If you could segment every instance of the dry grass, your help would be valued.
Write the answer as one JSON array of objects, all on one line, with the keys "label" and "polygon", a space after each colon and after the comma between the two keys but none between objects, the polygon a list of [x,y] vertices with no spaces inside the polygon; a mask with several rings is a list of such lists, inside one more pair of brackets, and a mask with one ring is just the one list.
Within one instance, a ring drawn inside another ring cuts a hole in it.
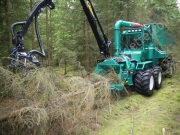
[{"label": "dry grass", "polygon": [[12,124],[13,130],[14,131],[10,133],[17,134],[25,134],[23,135],[32,134],[45,134],[47,130],[48,123],[49,117],[45,109],[34,106],[29,106],[31,107],[24,107],[19,110],[16,110],[13,118],[9,119],[9,122]]},{"label": "dry grass", "polygon": [[7,70],[0,66],[0,77],[1,75],[0,80],[0,97],[9,97],[13,95],[13,91],[18,91],[22,90],[22,89],[21,85],[23,80],[18,76],[19,75],[14,74],[8,70]]},{"label": "dry grass", "polygon": [[[43,68],[39,69],[35,69],[29,72],[28,73],[25,79],[20,77],[19,74],[13,74],[4,68],[0,67],[0,73],[3,78],[1,76],[1,92],[2,98],[6,96],[16,99],[17,103],[14,103],[12,115],[9,115],[8,121],[2,123],[1,129],[3,134],[44,134],[78,134],[88,132],[97,128],[97,122],[96,113],[91,113],[94,109],[102,107],[109,104],[110,100],[110,96],[109,85],[108,80],[104,78],[99,76],[91,75],[85,78],[79,77],[81,76],[70,77],[58,75],[57,73],[51,69],[47,69]],[[8,128],[13,130],[7,130]]]}]

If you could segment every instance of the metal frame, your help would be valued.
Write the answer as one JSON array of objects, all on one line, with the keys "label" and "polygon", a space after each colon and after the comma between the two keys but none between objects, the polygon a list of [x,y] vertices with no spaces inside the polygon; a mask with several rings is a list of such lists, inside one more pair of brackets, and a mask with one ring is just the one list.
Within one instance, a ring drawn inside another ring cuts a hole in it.
[{"label": "metal frame", "polygon": [[[42,57],[45,57],[45,54],[41,39],[40,34],[38,28],[38,15],[41,13],[42,9],[46,7],[47,5],[50,9],[54,9],[55,7],[54,2],[53,4],[52,0],[41,0],[41,1],[37,3],[25,20],[25,21],[20,22],[16,22],[11,25],[11,27],[12,43],[16,46],[11,48],[10,55],[9,66],[13,68],[16,68],[21,67],[19,63],[19,60],[23,60],[24,62],[23,71],[25,67],[26,69],[26,61],[28,60],[35,64],[37,67],[38,65],[39,67],[40,63],[36,57],[32,55],[33,53],[38,55]],[[35,21],[35,25],[36,35],[37,37],[40,50],[41,51],[35,50],[30,50],[28,53],[24,52],[24,45],[23,41],[24,37],[27,32],[30,25],[33,20]],[[20,26],[21,26],[21,29],[17,31],[16,35],[15,33],[15,29]]]}]

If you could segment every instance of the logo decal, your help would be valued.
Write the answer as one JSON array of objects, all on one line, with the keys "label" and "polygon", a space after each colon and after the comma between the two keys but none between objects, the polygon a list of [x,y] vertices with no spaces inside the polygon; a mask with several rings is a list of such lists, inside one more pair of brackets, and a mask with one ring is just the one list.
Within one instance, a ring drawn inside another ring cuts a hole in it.
[{"label": "logo decal", "polygon": [[92,8],[91,3],[87,0],[87,5],[90,11],[94,18],[94,14]]}]

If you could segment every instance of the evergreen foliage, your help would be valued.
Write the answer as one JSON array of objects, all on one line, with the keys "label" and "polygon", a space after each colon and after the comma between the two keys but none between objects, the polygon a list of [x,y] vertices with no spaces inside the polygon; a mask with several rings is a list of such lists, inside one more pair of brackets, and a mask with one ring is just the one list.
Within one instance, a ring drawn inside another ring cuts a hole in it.
[{"label": "evergreen foliage", "polygon": [[[97,44],[91,29],[86,18],[79,1],[65,0],[60,0],[58,1],[54,1],[56,8],[55,10],[51,11],[47,9],[40,14],[39,20],[39,24],[41,36],[46,53],[48,58],[45,59],[44,64],[53,65],[58,62],[57,57],[62,50],[66,49],[70,51],[69,55],[74,52],[72,56],[76,53],[77,60],[81,62],[84,67],[88,70],[93,69],[96,64],[96,60],[101,58]],[[180,35],[178,26],[180,22],[180,18],[178,8],[175,0],[143,0],[145,1],[140,0],[134,1],[136,0],[107,0],[105,1],[101,0],[96,1],[92,1],[101,23],[109,39],[113,42],[113,28],[116,21],[122,19],[120,20],[132,21],[142,23],[147,23],[156,22],[165,24],[173,34],[177,37]],[[32,8],[38,1],[34,0],[26,1],[28,0],[19,0],[15,1],[9,0],[0,0],[0,57],[8,57],[9,53],[9,49],[12,45],[11,41],[10,28],[11,24],[18,21],[23,21],[28,14]],[[25,37],[25,49],[28,51],[32,49],[38,49],[37,40],[35,35],[34,24],[32,23]],[[113,54],[113,43],[111,49],[111,54]]]}]

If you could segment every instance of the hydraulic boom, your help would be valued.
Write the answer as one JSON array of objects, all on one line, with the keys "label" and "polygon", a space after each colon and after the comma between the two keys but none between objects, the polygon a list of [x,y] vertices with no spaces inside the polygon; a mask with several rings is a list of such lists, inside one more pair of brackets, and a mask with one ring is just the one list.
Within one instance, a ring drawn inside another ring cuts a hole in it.
[{"label": "hydraulic boom", "polygon": [[[100,53],[106,57],[104,58],[106,58],[110,57],[109,46],[110,48],[111,41],[109,41],[105,33],[104,32],[104,31],[98,18],[95,11],[94,10],[93,6],[90,0],[80,0],[81,4],[86,15],[91,27],[97,42],[100,50]],[[99,27],[100,31],[98,29]]]}]

